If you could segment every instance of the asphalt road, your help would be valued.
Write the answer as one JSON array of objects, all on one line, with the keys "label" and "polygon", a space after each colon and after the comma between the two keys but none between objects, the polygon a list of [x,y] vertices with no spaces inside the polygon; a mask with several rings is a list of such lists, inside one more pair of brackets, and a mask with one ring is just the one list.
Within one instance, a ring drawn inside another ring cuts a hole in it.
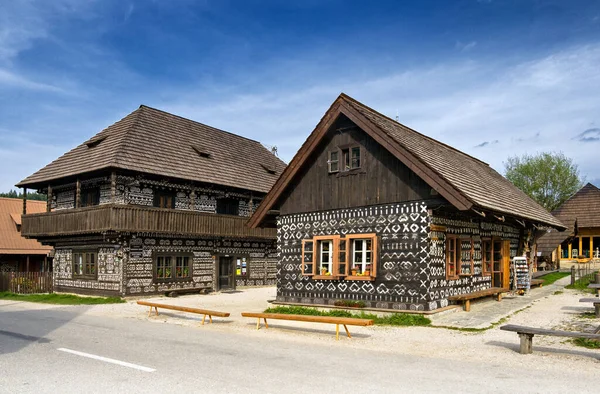
[{"label": "asphalt road", "polygon": [[257,393],[407,393],[418,392],[535,393],[598,392],[590,388],[598,384],[565,365],[565,373],[548,375],[540,366],[526,364],[526,356],[522,365],[494,365],[470,362],[458,362],[441,358],[403,355],[401,349],[410,343],[398,343],[399,352],[383,352],[348,348],[343,342],[300,344],[296,341],[273,340],[227,331],[154,323],[135,319],[105,318],[83,314],[86,307],[28,310],[13,305],[0,305],[0,393],[135,393],[164,392]]}]

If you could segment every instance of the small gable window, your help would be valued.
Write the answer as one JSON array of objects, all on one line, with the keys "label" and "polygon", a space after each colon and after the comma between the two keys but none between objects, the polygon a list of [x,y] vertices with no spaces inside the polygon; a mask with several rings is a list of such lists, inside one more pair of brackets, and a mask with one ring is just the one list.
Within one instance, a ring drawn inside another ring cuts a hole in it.
[{"label": "small gable window", "polygon": [[339,172],[339,153],[336,149],[336,151],[329,151],[328,169],[329,173],[335,173]]},{"label": "small gable window", "polygon": [[344,164],[343,171],[348,171],[360,168],[361,166],[361,152],[360,147],[352,147],[348,148],[342,149],[343,164]]},{"label": "small gable window", "polygon": [[154,197],[154,207],[174,209],[175,207],[175,193],[171,191],[164,191],[156,191]]}]

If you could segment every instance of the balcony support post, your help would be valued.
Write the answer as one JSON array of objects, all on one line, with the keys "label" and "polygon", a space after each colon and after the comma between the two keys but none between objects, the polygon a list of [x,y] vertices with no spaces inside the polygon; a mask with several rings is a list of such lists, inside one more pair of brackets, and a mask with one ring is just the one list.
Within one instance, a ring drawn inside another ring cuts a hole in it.
[{"label": "balcony support post", "polygon": [[116,201],[116,190],[117,178],[116,173],[114,170],[111,174],[111,195],[110,200],[113,205]]},{"label": "balcony support post", "polygon": [[23,215],[26,215],[27,213],[27,188],[23,188]]},{"label": "balcony support post", "polygon": [[190,194],[190,205],[189,209],[193,211],[195,210],[195,206],[196,196],[195,190],[193,187],[192,190]]},{"label": "balcony support post", "polygon": [[80,208],[81,206],[81,183],[79,178],[77,178],[76,183],[76,187],[75,204],[75,208]]},{"label": "balcony support post", "polygon": [[51,212],[51,206],[53,197],[52,190],[52,186],[48,184],[47,197],[46,212]]}]

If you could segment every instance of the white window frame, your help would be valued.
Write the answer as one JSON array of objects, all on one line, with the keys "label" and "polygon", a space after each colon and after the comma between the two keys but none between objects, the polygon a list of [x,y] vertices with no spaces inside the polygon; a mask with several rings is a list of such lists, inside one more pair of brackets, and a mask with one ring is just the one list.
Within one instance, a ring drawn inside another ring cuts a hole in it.
[{"label": "white window frame", "polygon": [[[318,274],[320,274],[322,269],[326,264],[328,273],[333,274],[333,240],[321,240],[318,241],[319,253],[319,259]],[[328,262],[323,262],[323,257],[324,253],[329,253]],[[329,246],[329,250],[326,252],[323,251],[323,246],[326,242]]]},{"label": "white window frame", "polygon": [[[328,172],[331,173],[336,173],[340,171],[340,153],[337,149],[333,151],[329,151],[328,154]],[[332,153],[337,155],[337,160],[332,160],[331,155],[332,157]],[[337,166],[337,169],[332,169],[332,165],[334,162]]]},{"label": "white window frame", "polygon": [[[373,260],[373,242],[371,238],[357,238],[352,240],[352,264],[351,269],[356,269],[358,264],[360,267],[360,272],[363,273],[365,272],[367,264],[372,264]],[[356,241],[362,241],[362,248],[359,250],[356,249]],[[356,262],[356,254],[359,253],[361,257],[361,262]],[[367,247],[367,241],[371,241],[371,248],[370,251]],[[371,261],[367,263],[367,256],[370,252]]]}]

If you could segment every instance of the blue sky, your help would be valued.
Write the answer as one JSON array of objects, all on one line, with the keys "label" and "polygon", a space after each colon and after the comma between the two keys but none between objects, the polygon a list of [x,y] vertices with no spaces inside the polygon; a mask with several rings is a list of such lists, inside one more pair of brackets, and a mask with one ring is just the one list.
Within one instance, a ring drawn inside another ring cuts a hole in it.
[{"label": "blue sky", "polygon": [[321,0],[288,1],[88,0],[0,0],[0,191],[7,191],[17,182],[143,104],[152,106],[278,147],[281,158],[288,162],[335,98],[342,91],[413,128],[482,159],[501,172],[509,155],[560,150],[575,160],[586,179],[600,184],[598,151],[600,139],[600,1],[556,0],[361,1]]}]

